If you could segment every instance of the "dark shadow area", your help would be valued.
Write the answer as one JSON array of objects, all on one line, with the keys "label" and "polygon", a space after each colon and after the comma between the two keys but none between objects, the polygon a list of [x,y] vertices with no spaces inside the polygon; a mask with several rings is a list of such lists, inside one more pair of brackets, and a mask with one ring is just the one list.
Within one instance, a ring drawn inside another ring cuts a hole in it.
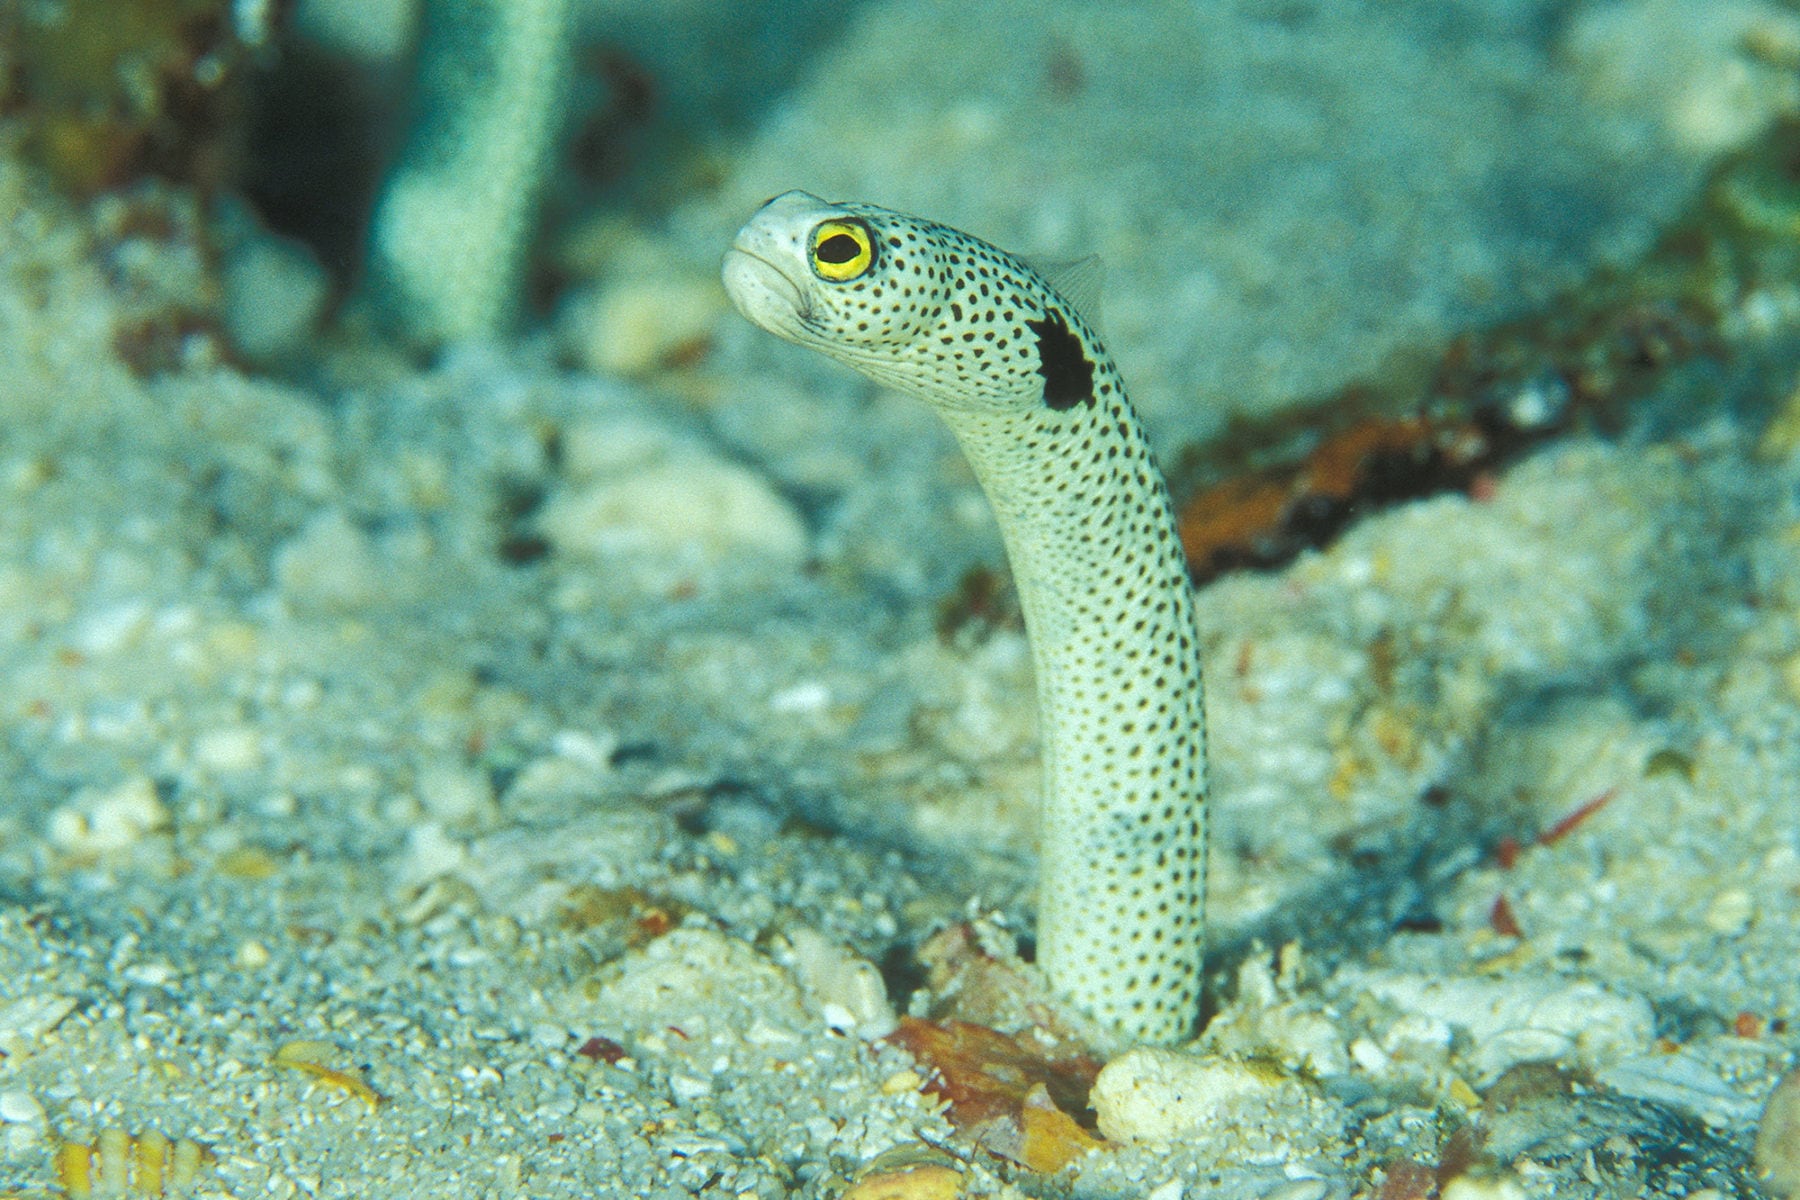
[{"label": "dark shadow area", "polygon": [[247,121],[247,147],[240,187],[270,228],[308,243],[340,285],[354,277],[382,171],[403,134],[405,67],[374,68],[330,55],[291,37],[270,65],[254,77]]}]

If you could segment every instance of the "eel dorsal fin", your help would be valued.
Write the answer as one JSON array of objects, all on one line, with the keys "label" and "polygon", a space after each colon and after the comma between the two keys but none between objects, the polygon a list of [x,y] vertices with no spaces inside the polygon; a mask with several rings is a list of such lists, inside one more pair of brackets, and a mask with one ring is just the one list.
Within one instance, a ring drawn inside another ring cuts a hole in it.
[{"label": "eel dorsal fin", "polygon": [[1101,333],[1101,294],[1104,281],[1104,268],[1100,255],[1094,254],[1075,259],[1057,260],[1028,260],[1028,264],[1041,275],[1096,333]]}]

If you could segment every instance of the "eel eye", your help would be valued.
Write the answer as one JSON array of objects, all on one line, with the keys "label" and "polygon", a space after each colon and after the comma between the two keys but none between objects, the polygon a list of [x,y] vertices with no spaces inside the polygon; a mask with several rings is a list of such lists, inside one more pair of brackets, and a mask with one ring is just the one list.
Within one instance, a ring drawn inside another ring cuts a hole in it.
[{"label": "eel eye", "polygon": [[810,257],[812,269],[819,277],[830,282],[847,282],[866,274],[874,264],[875,246],[871,230],[864,221],[853,219],[835,219],[823,222],[812,232]]}]

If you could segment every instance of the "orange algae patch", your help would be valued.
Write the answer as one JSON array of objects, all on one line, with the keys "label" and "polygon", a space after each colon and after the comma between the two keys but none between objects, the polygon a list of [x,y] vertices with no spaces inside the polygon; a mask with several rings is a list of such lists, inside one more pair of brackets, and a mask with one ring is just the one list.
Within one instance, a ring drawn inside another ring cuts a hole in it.
[{"label": "orange algae patch", "polygon": [[1224,480],[1192,495],[1180,507],[1177,520],[1180,539],[1194,575],[1204,581],[1236,561],[1255,562],[1285,557],[1277,547],[1301,537],[1300,529],[1317,521],[1321,512],[1347,511],[1390,462],[1413,462],[1423,472],[1433,455],[1443,455],[1443,430],[1420,418],[1371,418],[1328,437],[1298,464],[1267,468]]},{"label": "orange algae patch", "polygon": [[905,1016],[890,1038],[935,1071],[923,1090],[946,1100],[950,1122],[987,1150],[1039,1172],[1053,1172],[1103,1144],[1070,1114],[1087,1110],[1087,1097],[1101,1064],[1085,1056],[1052,1059],[1023,1039],[983,1026],[961,1021],[933,1022]]},{"label": "orange algae patch", "polygon": [[1019,1116],[1020,1136],[1017,1155],[1007,1154],[1032,1170],[1045,1173],[1054,1172],[1101,1146],[1102,1142],[1082,1128],[1070,1115],[1063,1111],[1051,1100],[1046,1087],[1042,1083],[1033,1085],[1022,1102]]},{"label": "orange algae patch", "polygon": [[1402,1158],[1389,1161],[1384,1168],[1384,1176],[1378,1195],[1378,1200],[1426,1200],[1437,1188],[1436,1173],[1430,1168],[1413,1160]]}]

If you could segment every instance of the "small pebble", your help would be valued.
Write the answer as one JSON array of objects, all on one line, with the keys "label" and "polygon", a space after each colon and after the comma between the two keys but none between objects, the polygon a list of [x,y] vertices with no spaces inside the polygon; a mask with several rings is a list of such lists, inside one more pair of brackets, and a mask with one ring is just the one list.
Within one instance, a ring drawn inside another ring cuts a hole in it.
[{"label": "small pebble", "polygon": [[925,1084],[925,1079],[916,1072],[909,1069],[896,1072],[881,1082],[880,1089],[883,1095],[895,1095],[918,1091]]},{"label": "small pebble", "polygon": [[1446,1184],[1440,1194],[1440,1200],[1526,1200],[1526,1192],[1517,1182],[1508,1177],[1492,1178],[1479,1178],[1464,1175],[1460,1176]]},{"label": "small pebble", "polygon": [[563,476],[573,481],[586,482],[621,475],[685,452],[698,451],[698,446],[665,423],[621,404],[603,408],[599,416],[571,422],[561,436],[561,460]]},{"label": "small pebble", "polygon": [[135,642],[147,626],[150,612],[142,602],[133,601],[112,606],[94,613],[85,618],[74,632],[73,643],[85,654],[98,657],[114,653],[127,648]]},{"label": "small pebble", "polygon": [[252,360],[280,359],[302,348],[323,314],[331,286],[329,276],[311,252],[298,243],[259,232],[243,239],[226,255],[223,267],[223,320],[234,346]]},{"label": "small pebble", "polygon": [[929,1161],[904,1161],[887,1167],[879,1160],[842,1194],[841,1200],[954,1200],[961,1192],[964,1174],[952,1163]]},{"label": "small pebble", "polygon": [[608,771],[612,768],[614,756],[621,744],[618,736],[610,732],[594,732],[565,729],[554,734],[550,742],[551,748],[559,757],[594,771]]},{"label": "small pebble", "polygon": [[38,1040],[57,1026],[76,1006],[76,1001],[69,997],[51,994],[34,994],[0,1005],[0,1053],[17,1053],[8,1043],[27,1045]]},{"label": "small pebble", "polygon": [[373,598],[382,587],[382,569],[370,539],[340,511],[330,510],[319,513],[276,551],[273,569],[283,597],[302,608],[343,609],[358,607]]},{"label": "small pebble", "polygon": [[140,774],[107,791],[85,791],[51,814],[47,830],[48,840],[60,850],[80,858],[92,858],[126,850],[150,834],[168,828],[171,816],[157,795],[153,781]]},{"label": "small pebble", "polygon": [[713,456],[690,452],[641,469],[562,492],[547,505],[539,527],[559,553],[609,560],[625,554],[676,566],[712,567],[749,553],[771,564],[796,568],[807,558],[810,542],[805,525],[796,510],[757,473]]},{"label": "small pebble", "polygon": [[43,1124],[46,1119],[45,1110],[32,1094],[21,1089],[10,1089],[0,1093],[0,1122],[11,1124]]},{"label": "small pebble", "polygon": [[894,1031],[898,1022],[877,967],[811,928],[797,927],[787,935],[792,952],[789,966],[831,1028],[873,1041]]},{"label": "small pebble", "polygon": [[196,765],[221,774],[229,774],[250,771],[262,763],[262,749],[260,737],[256,729],[246,726],[227,726],[201,732],[195,739],[192,754]]},{"label": "small pebble", "polygon": [[602,287],[596,292],[576,298],[562,324],[562,332],[577,360],[600,374],[634,375],[647,373],[680,357],[689,348],[704,344],[723,307],[724,297],[716,280],[631,277]]},{"label": "small pebble", "polygon": [[1232,1120],[1254,1123],[1255,1115],[1281,1107],[1284,1101],[1299,1101],[1299,1088],[1280,1072],[1229,1059],[1208,1059],[1163,1049],[1139,1048],[1114,1058],[1099,1073],[1090,1097],[1102,1134],[1111,1141],[1171,1143],[1229,1113]]},{"label": "small pebble", "polygon": [[427,823],[409,830],[405,853],[397,873],[410,883],[422,883],[456,871],[464,865],[468,856],[467,848],[462,843],[447,835],[441,825]]},{"label": "small pebble", "polygon": [[1746,889],[1732,888],[1719,893],[1709,904],[1705,911],[1703,920],[1709,930],[1727,936],[1739,936],[1747,930],[1754,914],[1754,901]]},{"label": "small pebble", "polygon": [[713,1087],[709,1081],[682,1074],[672,1074],[668,1081],[671,1094],[678,1103],[690,1104],[711,1093]]},{"label": "small pebble", "polygon": [[434,764],[420,770],[417,781],[418,798],[426,813],[436,820],[453,825],[479,817],[491,809],[494,801],[492,786],[485,773],[448,764]]}]

